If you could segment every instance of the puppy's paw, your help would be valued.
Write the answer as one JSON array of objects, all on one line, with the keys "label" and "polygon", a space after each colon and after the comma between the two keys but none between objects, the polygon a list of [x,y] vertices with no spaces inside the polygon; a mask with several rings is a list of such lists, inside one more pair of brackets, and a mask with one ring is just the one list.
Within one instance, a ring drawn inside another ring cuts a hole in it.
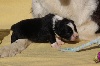
[{"label": "puppy's paw", "polygon": [[56,38],[56,43],[57,41],[58,45],[63,45],[65,43],[58,38]]},{"label": "puppy's paw", "polygon": [[58,45],[61,45],[66,44],[62,41],[61,40],[57,41]]},{"label": "puppy's paw", "polygon": [[56,42],[52,44],[51,43],[51,47],[58,49],[61,47],[57,44],[57,42]]}]

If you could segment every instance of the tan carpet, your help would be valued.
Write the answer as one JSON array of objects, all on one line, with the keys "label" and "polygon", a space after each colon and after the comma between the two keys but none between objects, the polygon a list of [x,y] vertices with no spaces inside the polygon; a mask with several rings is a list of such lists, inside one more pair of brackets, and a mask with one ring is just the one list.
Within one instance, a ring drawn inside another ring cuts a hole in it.
[{"label": "tan carpet", "polygon": [[[100,66],[100,63],[96,64],[93,60],[94,57],[96,53],[100,51],[100,48],[97,47],[97,45],[95,45],[88,47],[80,52],[63,52],[59,51],[56,49],[51,48],[49,43],[32,43],[29,47],[20,54],[16,55],[15,57],[1,58],[0,59],[0,66]],[[8,29],[12,26],[11,25],[23,19],[33,18],[32,17],[32,16],[30,12],[31,12],[31,2],[32,4],[31,0],[0,0],[0,29]],[[3,42],[0,46],[0,48],[6,45],[9,45],[10,44],[10,40],[11,34],[10,34],[4,38]],[[76,44],[69,44],[67,43],[61,47],[73,47],[81,45],[88,42],[89,41],[82,41]]]}]

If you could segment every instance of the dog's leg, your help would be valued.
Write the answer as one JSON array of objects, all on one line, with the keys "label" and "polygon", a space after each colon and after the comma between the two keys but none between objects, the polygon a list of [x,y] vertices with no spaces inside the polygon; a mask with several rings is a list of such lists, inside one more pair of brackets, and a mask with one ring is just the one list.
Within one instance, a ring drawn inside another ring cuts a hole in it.
[{"label": "dog's leg", "polygon": [[58,43],[57,44],[55,34],[56,33],[52,32],[50,38],[51,47],[59,49],[60,48],[60,44],[59,46]]},{"label": "dog's leg", "polygon": [[56,41],[58,44],[59,45],[63,45],[64,43],[65,42],[61,41],[61,39],[57,37],[56,36]]},{"label": "dog's leg", "polygon": [[14,56],[19,53],[20,53],[30,45],[31,41],[30,41],[27,39],[19,39],[17,40],[10,45],[11,46],[6,46],[0,49],[0,57],[9,57]]},{"label": "dog's leg", "polygon": [[57,42],[53,43],[52,42],[51,47],[58,49],[60,48],[60,47]]}]

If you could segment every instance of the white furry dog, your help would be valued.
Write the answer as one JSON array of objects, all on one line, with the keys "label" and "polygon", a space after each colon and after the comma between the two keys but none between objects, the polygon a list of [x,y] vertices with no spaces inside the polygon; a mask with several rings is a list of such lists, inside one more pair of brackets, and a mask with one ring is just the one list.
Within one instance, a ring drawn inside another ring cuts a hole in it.
[{"label": "white furry dog", "polygon": [[42,17],[49,13],[52,13],[57,14],[63,17],[66,17],[75,21],[76,26],[77,24],[78,31],[80,38],[81,39],[85,40],[89,40],[99,37],[100,35],[99,36],[100,30],[100,13],[99,15],[100,11],[100,0],[33,0],[32,8],[33,10],[33,16],[36,17]]}]

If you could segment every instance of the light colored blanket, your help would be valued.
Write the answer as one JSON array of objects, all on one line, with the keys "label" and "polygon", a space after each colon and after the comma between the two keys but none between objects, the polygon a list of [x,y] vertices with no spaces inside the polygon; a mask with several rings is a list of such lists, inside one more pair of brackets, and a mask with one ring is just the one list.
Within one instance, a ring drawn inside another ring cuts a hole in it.
[{"label": "light colored blanket", "polygon": [[[79,52],[63,52],[59,51],[56,49],[51,48],[49,43],[32,43],[30,46],[23,51],[22,52],[21,54],[17,54],[17,55],[13,57],[1,58],[0,59],[0,66],[100,66],[100,63],[98,63],[96,64],[93,60],[93,59],[95,56],[100,50],[100,48],[96,45],[94,45],[90,46]],[[30,13],[31,11],[31,4],[32,4],[31,0],[0,0],[0,29],[10,29],[11,25],[21,20],[25,19],[32,18],[32,14]],[[62,48],[73,47],[79,46],[88,42],[89,41],[82,41],[80,42],[75,44],[71,43],[73,44],[66,43],[65,45],[62,45]],[[0,44],[0,48],[6,46],[6,45],[10,45],[10,41],[11,33],[9,35],[4,38],[2,44]]]}]

